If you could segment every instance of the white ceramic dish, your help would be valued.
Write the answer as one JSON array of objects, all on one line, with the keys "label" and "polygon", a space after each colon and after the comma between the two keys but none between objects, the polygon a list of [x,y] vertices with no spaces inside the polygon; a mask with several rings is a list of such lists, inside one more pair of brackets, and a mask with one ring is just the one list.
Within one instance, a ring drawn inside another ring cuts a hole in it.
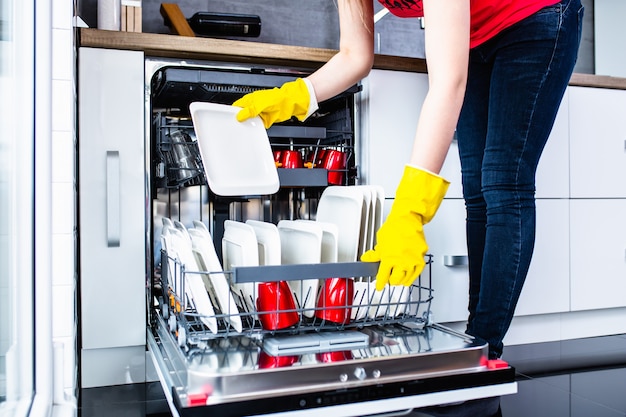
[{"label": "white ceramic dish", "polygon": [[321,256],[320,261],[323,263],[330,263],[337,262],[338,256],[338,229],[337,225],[333,223],[310,220],[299,219],[298,222],[313,222],[322,229]]},{"label": "white ceramic dish", "polygon": [[228,281],[222,270],[222,266],[215,250],[210,234],[202,229],[196,229],[195,227],[188,230],[190,236],[192,241],[192,248],[197,259],[199,266],[202,270],[211,273],[203,276],[205,276],[208,282],[204,281],[208,290],[213,292],[220,306],[221,313],[225,315],[224,319],[236,332],[242,332],[242,323],[236,303],[231,293]]},{"label": "white ceramic dish", "polygon": [[322,222],[327,222],[336,224],[338,229],[338,262],[356,262],[359,246],[359,239],[361,231],[361,222],[363,206],[363,193],[361,189],[353,186],[332,186],[326,188],[323,192],[318,204],[316,220]]},{"label": "white ceramic dish", "polygon": [[210,236],[210,232],[206,224],[203,222],[199,220],[193,220],[193,225],[195,229],[208,233]]},{"label": "white ceramic dish", "polygon": [[281,250],[280,235],[277,226],[272,223],[254,220],[248,220],[245,222],[253,228],[256,235],[257,243],[258,247],[259,265],[281,265]]},{"label": "white ceramic dish", "polygon": [[363,195],[361,218],[361,227],[359,237],[359,242],[357,256],[357,260],[368,249],[371,242],[371,219],[373,218],[372,213],[372,192],[369,186],[365,185],[359,185],[354,187],[360,189]]},{"label": "white ceramic dish", "polygon": [[212,303],[202,278],[200,274],[195,273],[200,271],[193,253],[191,241],[180,230],[168,228],[165,235],[166,245],[169,250],[173,251],[178,259],[185,267],[185,271],[191,272],[185,275],[185,291],[186,295],[194,305],[199,318],[209,329],[212,333],[217,333],[218,329],[217,321]]},{"label": "white ceramic dish", "polygon": [[[306,222],[294,220],[283,220],[278,223],[277,227],[280,235],[281,245],[281,264],[317,264],[321,262],[321,253],[323,230],[321,226],[315,222]],[[304,309],[303,315],[307,317],[313,317],[319,285],[319,280],[315,279],[307,279],[303,280],[295,279],[288,282],[291,288],[297,303],[300,308]]]},{"label": "white ceramic dish", "polygon": [[383,221],[383,212],[385,199],[384,188],[379,185],[371,185],[376,194],[376,198],[374,200],[374,212],[373,231],[372,248],[376,243],[376,234],[382,225]]},{"label": "white ceramic dish", "polygon": [[[229,220],[225,220],[224,225],[224,234],[222,240],[222,252],[224,267],[224,271],[232,271],[233,267],[237,266],[242,267],[259,266],[259,259],[256,234],[251,226],[242,222]],[[256,287],[254,283],[241,283],[237,284],[233,284],[233,289],[238,295],[242,297],[247,312],[251,313],[255,311]]]},{"label": "white ceramic dish", "polygon": [[262,121],[258,116],[242,122],[236,121],[236,114],[241,108],[223,104],[200,102],[193,102],[189,106],[208,184],[211,190],[216,194],[224,196],[249,195],[263,195],[277,193],[280,184],[277,171],[267,133]]}]

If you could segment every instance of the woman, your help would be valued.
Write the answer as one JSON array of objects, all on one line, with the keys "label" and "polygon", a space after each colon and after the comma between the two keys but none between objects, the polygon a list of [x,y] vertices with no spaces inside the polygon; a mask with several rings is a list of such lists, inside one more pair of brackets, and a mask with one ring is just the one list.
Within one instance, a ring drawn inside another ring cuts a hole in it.
[{"label": "woman", "polygon": [[[386,285],[411,285],[424,268],[424,255],[428,249],[422,228],[435,214],[447,190],[448,182],[438,175],[456,128],[461,160],[463,189],[467,210],[467,234],[470,280],[468,334],[489,343],[489,358],[500,358],[503,348],[502,341],[509,327],[532,256],[535,229],[534,178],[538,161],[553,124],[559,105],[575,64],[580,39],[583,7],[579,0],[378,0],[393,13],[401,17],[425,17],[425,53],[428,66],[429,89],[420,114],[412,151],[399,184],[391,211],[377,234],[377,247],[361,256],[363,261],[380,261],[376,288],[381,289]],[[338,0],[340,31],[339,52],[309,77],[287,83],[280,88],[250,93],[233,104],[243,107],[238,116],[239,121],[259,114],[266,126],[295,117],[303,121],[317,109],[317,102],[333,97],[367,75],[373,63],[373,6],[371,0]]]}]

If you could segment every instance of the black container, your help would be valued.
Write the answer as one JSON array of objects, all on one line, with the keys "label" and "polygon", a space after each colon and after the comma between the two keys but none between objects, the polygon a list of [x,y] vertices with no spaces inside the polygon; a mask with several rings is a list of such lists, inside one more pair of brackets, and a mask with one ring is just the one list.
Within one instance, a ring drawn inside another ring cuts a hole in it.
[{"label": "black container", "polygon": [[190,26],[196,34],[204,36],[226,36],[249,37],[259,37],[261,29],[261,22],[260,17],[255,15],[234,14],[203,12],[197,12],[191,18],[187,19]]}]

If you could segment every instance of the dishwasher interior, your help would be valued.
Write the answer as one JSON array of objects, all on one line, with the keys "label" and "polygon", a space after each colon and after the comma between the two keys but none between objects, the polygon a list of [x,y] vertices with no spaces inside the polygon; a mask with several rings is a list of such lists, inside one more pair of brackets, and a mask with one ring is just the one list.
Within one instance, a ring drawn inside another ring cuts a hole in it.
[{"label": "dishwasher interior", "polygon": [[[171,408],[176,414],[234,416],[318,412],[320,407],[334,407],[334,415],[363,415],[341,408],[350,404],[377,401],[371,415],[414,406],[396,401],[456,390],[503,386],[503,393],[511,392],[515,372],[506,364],[495,365],[486,360],[487,347],[431,321],[430,304],[435,295],[431,283],[431,256],[427,255],[425,271],[412,287],[387,287],[382,291],[375,291],[376,263],[358,262],[358,256],[314,261],[284,261],[290,245],[282,234],[283,262],[250,264],[226,252],[229,231],[244,224],[301,225],[318,222],[326,190],[366,187],[359,176],[359,84],[324,103],[306,122],[290,121],[276,124],[267,130],[281,184],[277,193],[269,195],[218,196],[208,186],[188,106],[193,101],[229,104],[250,91],[276,87],[308,72],[304,70],[278,67],[226,66],[222,64],[157,62],[147,66],[148,106],[149,224],[147,228],[149,267],[148,303],[149,315],[148,344]],[[199,260],[192,268],[190,254],[172,246],[180,237],[211,246],[213,261]],[[373,246],[376,237],[360,234],[359,251]],[[331,152],[342,156],[340,165],[326,165]],[[285,155],[296,156],[295,166]],[[203,291],[201,302],[193,291]]]}]

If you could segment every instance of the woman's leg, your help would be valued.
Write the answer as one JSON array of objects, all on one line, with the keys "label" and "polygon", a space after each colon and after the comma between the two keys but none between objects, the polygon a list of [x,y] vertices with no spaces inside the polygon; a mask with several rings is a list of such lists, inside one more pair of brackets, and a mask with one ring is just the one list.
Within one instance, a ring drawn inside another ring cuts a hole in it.
[{"label": "woman's leg", "polygon": [[[579,42],[582,11],[579,0],[565,0],[561,3],[547,8],[508,29],[497,37],[473,51],[466,99],[459,123],[458,135],[463,174],[463,183],[467,209],[468,254],[470,258],[470,292],[468,333],[490,343],[490,358],[500,357],[502,351],[502,340],[508,329],[531,261],[535,236],[535,173],[539,159],[551,130],[563,94],[574,66]],[[489,75],[489,81],[485,82],[485,74]]]}]

